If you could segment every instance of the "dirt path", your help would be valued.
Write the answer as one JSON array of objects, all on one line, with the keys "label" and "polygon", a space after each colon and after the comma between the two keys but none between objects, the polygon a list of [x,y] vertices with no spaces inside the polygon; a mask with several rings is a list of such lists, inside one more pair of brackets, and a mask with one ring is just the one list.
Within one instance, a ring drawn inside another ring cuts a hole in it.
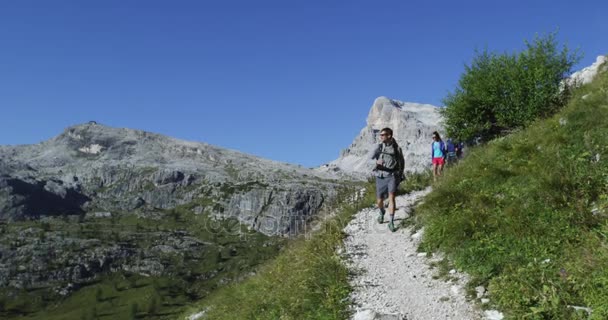
[{"label": "dirt path", "polygon": [[[388,230],[387,223],[378,224],[376,220],[378,209],[367,208],[360,211],[344,230],[348,235],[345,241],[345,254],[349,266],[357,275],[350,281],[355,289],[352,295],[355,311],[354,320],[382,319],[435,320],[439,319],[462,320],[483,319],[481,312],[465,299],[464,287],[466,280],[466,275],[457,272],[450,275],[460,280],[453,282],[446,282],[440,279],[433,279],[435,271],[430,269],[429,263],[431,259],[427,258],[425,253],[418,253],[417,248],[423,231],[411,235],[411,229],[400,229],[393,233]],[[396,226],[403,219],[407,219],[412,206],[431,190],[428,189],[397,197]],[[386,213],[385,220],[389,219]]]}]

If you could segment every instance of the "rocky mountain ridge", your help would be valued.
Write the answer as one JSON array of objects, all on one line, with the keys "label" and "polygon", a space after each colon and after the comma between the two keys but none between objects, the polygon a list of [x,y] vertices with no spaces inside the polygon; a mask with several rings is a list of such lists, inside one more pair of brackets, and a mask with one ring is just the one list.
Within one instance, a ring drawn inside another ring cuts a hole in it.
[{"label": "rocky mountain ridge", "polygon": [[107,127],[94,122],[70,127],[57,137],[35,145],[13,146],[0,146],[0,220],[16,220],[34,218],[46,215],[79,214],[93,211],[136,212],[142,215],[155,215],[164,210],[196,201],[209,204],[197,206],[194,210],[220,217],[233,217],[255,230],[268,234],[282,234],[294,229],[298,224],[314,215],[324,202],[333,198],[340,184],[331,173],[322,173],[298,166],[268,160],[202,143],[189,142],[143,131]]},{"label": "rocky mountain ridge", "polygon": [[[177,292],[193,292],[188,299],[194,298],[277,253],[282,242],[281,237],[296,235],[321,212],[332,205],[350,181],[337,179],[332,173],[323,173],[299,166],[268,160],[202,143],[185,141],[143,131],[110,127],[91,122],[70,127],[56,137],[34,145],[0,146],[0,289],[0,318],[5,301],[20,301],[24,303],[7,307],[7,315],[34,312],[43,308],[45,302],[63,298],[81,287],[97,282],[103,277],[170,277],[171,286],[178,285]],[[40,289],[37,294],[47,297],[35,303],[28,303],[35,297],[29,296],[21,300],[15,298],[24,290]]]}]

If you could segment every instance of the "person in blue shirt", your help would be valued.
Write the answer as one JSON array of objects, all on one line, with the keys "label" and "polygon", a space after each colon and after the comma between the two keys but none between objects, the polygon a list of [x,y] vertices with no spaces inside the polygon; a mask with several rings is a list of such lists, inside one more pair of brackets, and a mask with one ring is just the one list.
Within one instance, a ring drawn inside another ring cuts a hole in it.
[{"label": "person in blue shirt", "polygon": [[453,142],[451,138],[448,138],[445,144],[446,152],[445,157],[445,161],[446,161],[445,165],[449,166],[454,164],[456,163],[458,158],[457,155],[458,145]]},{"label": "person in blue shirt", "polygon": [[437,131],[434,131],[432,135],[433,140],[432,145],[432,160],[434,181],[441,175],[445,162],[446,152],[447,154],[446,147],[439,134]]}]

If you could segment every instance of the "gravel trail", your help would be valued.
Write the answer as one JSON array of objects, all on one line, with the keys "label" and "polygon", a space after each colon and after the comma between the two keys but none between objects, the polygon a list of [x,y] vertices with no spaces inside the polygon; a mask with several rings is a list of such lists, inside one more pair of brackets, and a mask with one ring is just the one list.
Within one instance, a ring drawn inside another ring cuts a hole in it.
[{"label": "gravel trail", "polygon": [[[450,275],[459,279],[455,282],[447,282],[441,279],[433,279],[435,271],[430,268],[429,262],[440,257],[427,258],[425,253],[418,253],[417,249],[423,230],[411,235],[411,228],[400,229],[393,233],[388,230],[387,222],[379,225],[376,220],[378,208],[366,208],[359,212],[344,230],[346,234],[344,254],[348,265],[355,274],[351,282],[355,289],[352,295],[355,311],[353,319],[359,320],[383,319],[432,320],[443,319],[460,320],[483,319],[482,313],[465,298],[464,286],[467,280],[466,275],[456,272]],[[397,205],[395,224],[398,225],[402,219],[407,219],[412,206],[431,190],[428,189],[397,197],[396,201]],[[387,212],[385,220],[390,218]]]}]

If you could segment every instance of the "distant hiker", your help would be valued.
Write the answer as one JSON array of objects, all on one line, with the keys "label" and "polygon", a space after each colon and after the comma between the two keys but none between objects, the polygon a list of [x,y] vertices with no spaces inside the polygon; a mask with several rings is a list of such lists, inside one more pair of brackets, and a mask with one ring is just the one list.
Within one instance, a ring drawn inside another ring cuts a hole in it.
[{"label": "distant hiker", "polygon": [[447,165],[452,165],[456,163],[458,158],[457,157],[457,152],[456,154],[457,149],[457,145],[453,142],[451,138],[448,138],[445,144],[446,151],[446,155],[445,160],[446,158]]},{"label": "distant hiker", "polygon": [[432,146],[432,159],[434,182],[437,177],[441,175],[443,168],[445,163],[446,149],[445,145],[437,131],[434,131],[432,135],[433,139]]},{"label": "distant hiker", "polygon": [[380,211],[377,221],[383,224],[385,211],[384,204],[384,199],[388,196],[389,204],[388,209],[390,216],[389,228],[392,232],[396,231],[394,224],[394,216],[396,207],[395,200],[395,195],[399,184],[404,176],[404,159],[402,151],[393,137],[393,131],[389,128],[383,128],[380,132],[380,138],[381,142],[373,152],[372,159],[376,159],[375,166],[377,205]]},{"label": "distant hiker", "polygon": [[464,143],[463,142],[459,142],[455,144],[456,148],[456,155],[457,159],[461,159],[463,154]]}]

